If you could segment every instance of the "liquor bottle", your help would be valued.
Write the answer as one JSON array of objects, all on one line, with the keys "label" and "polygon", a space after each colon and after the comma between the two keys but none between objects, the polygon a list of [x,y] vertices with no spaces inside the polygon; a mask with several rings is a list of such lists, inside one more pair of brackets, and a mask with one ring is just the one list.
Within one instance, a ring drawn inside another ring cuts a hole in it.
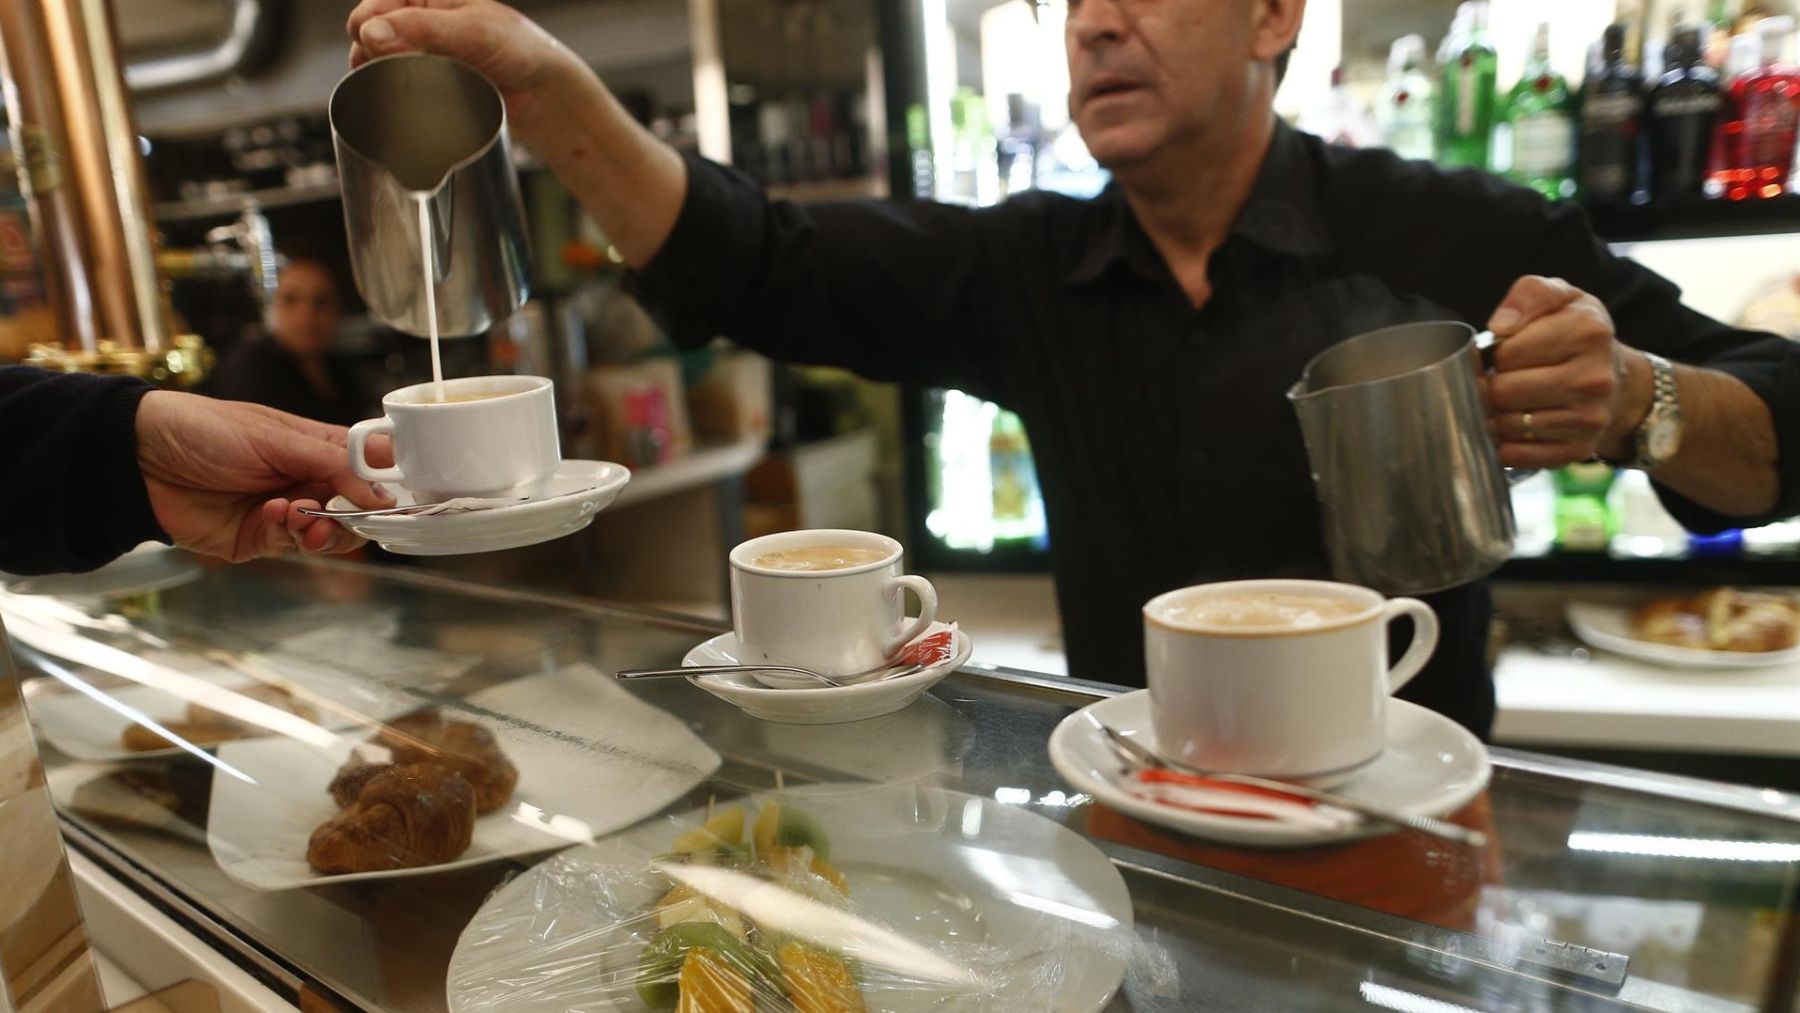
[{"label": "liquor bottle", "polygon": [[1581,93],[1580,118],[1579,182],[1584,199],[1595,202],[1627,202],[1639,195],[1640,160],[1642,143],[1643,85],[1640,71],[1625,58],[1626,25],[1614,22],[1605,29],[1600,60],[1590,68]]},{"label": "liquor bottle", "polygon": [[1457,14],[1465,22],[1461,34],[1449,43],[1443,68],[1443,81],[1439,94],[1441,131],[1437,147],[1440,160],[1450,165],[1486,168],[1495,110],[1496,54],[1487,34],[1488,6],[1486,0],[1466,0]]},{"label": "liquor bottle", "polygon": [[1539,24],[1521,78],[1509,94],[1496,128],[1493,168],[1515,182],[1533,188],[1551,200],[1566,199],[1574,195],[1573,167],[1575,136],[1571,94],[1565,80],[1549,64],[1549,24]]},{"label": "liquor bottle", "polygon": [[1754,32],[1732,37],[1722,79],[1725,85],[1722,105],[1709,156],[1708,177],[1703,189],[1707,197],[1741,200],[1751,196],[1752,175],[1746,167],[1743,146],[1746,125],[1735,87],[1737,81],[1759,65],[1761,52],[1761,40]]},{"label": "liquor bottle", "polygon": [[1364,147],[1376,142],[1376,132],[1366,110],[1344,84],[1344,73],[1341,66],[1332,71],[1330,88],[1321,101],[1310,105],[1302,112],[1297,124],[1298,128],[1321,138],[1328,143],[1352,147]]},{"label": "liquor bottle", "polygon": [[1794,26],[1793,19],[1785,16],[1763,19],[1754,36],[1741,36],[1733,41],[1733,60],[1744,59],[1753,46],[1758,54],[1757,65],[1741,73],[1731,82],[1729,108],[1719,128],[1718,163],[1708,183],[1708,194],[1736,200],[1775,197],[1786,191],[1792,171],[1800,117],[1800,69],[1780,63],[1781,53]]},{"label": "liquor bottle", "polygon": [[1425,40],[1417,35],[1409,35],[1395,41],[1390,48],[1387,79],[1380,90],[1375,113],[1378,132],[1384,144],[1402,158],[1430,160],[1434,153],[1432,115],[1432,83],[1424,71]]},{"label": "liquor bottle", "polygon": [[1651,190],[1657,197],[1700,196],[1707,177],[1709,151],[1723,100],[1717,75],[1703,63],[1699,29],[1683,25],[1675,30],[1665,53],[1666,70],[1651,90],[1648,105],[1651,158]]}]

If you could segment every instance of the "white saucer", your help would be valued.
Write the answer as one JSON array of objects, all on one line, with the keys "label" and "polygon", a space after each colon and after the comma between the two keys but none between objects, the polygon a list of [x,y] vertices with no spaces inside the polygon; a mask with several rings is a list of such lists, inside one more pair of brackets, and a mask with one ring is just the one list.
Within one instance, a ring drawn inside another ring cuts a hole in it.
[{"label": "white saucer", "polygon": [[[778,689],[765,687],[748,673],[711,674],[689,678],[694,685],[736,706],[751,716],[769,721],[799,724],[826,724],[858,721],[891,713],[905,707],[968,660],[972,653],[972,641],[960,628],[956,631],[953,655],[949,661],[903,677],[857,685],[808,689]],[[682,661],[685,666],[725,664],[739,664],[735,634],[729,632],[710,639],[691,650]],[[950,629],[948,623],[933,622],[924,636]]]},{"label": "white saucer", "polygon": [[[1123,765],[1088,715],[1149,745],[1154,743],[1148,690],[1140,690],[1096,702],[1064,719],[1049,738],[1049,756],[1057,771],[1074,786],[1108,806],[1142,820],[1199,837],[1232,844],[1259,846],[1301,846],[1364,837],[1383,829],[1365,821],[1345,830],[1316,829],[1270,820],[1191,811],[1144,800],[1119,787]],[[1445,716],[1397,698],[1387,704],[1387,746],[1382,755],[1331,790],[1342,795],[1411,815],[1442,816],[1462,808],[1488,784],[1491,770],[1488,751],[1475,736]]]},{"label": "white saucer", "polygon": [[[413,555],[448,555],[486,552],[520,547],[563,537],[587,527],[595,515],[611,503],[630,479],[630,471],[617,463],[583,460],[565,460],[559,465],[544,494],[516,504],[463,513],[428,516],[382,516],[339,519],[342,526],[394,553]],[[397,488],[392,491],[398,505],[410,505],[415,501],[409,489]],[[354,510],[356,506],[340,496],[326,504],[327,510]]]}]

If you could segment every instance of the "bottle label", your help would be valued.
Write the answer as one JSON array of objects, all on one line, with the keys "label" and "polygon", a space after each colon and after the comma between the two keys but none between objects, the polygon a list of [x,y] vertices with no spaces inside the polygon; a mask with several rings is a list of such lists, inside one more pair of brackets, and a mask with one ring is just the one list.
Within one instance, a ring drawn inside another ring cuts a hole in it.
[{"label": "bottle label", "polygon": [[1454,129],[1455,134],[1465,137],[1476,133],[1476,107],[1477,73],[1474,60],[1466,54],[1461,62],[1458,73],[1457,92],[1457,102]]},{"label": "bottle label", "polygon": [[1583,103],[1583,118],[1589,125],[1601,127],[1618,125],[1630,121],[1639,111],[1639,101],[1635,95],[1627,94],[1592,95]]},{"label": "bottle label", "polygon": [[1568,175],[1573,161],[1574,130],[1571,120],[1565,115],[1558,113],[1543,113],[1518,118],[1513,125],[1513,171],[1526,178],[1560,177]]},{"label": "bottle label", "polygon": [[1700,93],[1687,95],[1659,95],[1653,100],[1652,107],[1654,114],[1660,117],[1670,117],[1714,113],[1721,107],[1721,97],[1715,93]]},{"label": "bottle label", "polygon": [[1752,167],[1777,166],[1790,163],[1796,140],[1796,129],[1800,122],[1800,110],[1788,95],[1771,88],[1752,91],[1745,104],[1745,149]]}]

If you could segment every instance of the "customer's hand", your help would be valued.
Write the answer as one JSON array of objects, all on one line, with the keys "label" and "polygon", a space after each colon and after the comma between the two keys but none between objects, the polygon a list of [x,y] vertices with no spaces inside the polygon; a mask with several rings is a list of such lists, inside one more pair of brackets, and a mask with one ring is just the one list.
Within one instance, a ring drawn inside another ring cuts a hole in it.
[{"label": "customer's hand", "polygon": [[1551,469],[1599,455],[1614,461],[1631,457],[1633,433],[1648,412],[1651,398],[1650,369],[1642,354],[1616,341],[1611,317],[1599,300],[1561,279],[1527,276],[1518,280],[1488,322],[1497,339],[1489,387],[1491,424],[1506,466]]},{"label": "customer's hand", "polygon": [[469,65],[499,88],[506,104],[511,132],[534,149],[558,128],[559,108],[565,114],[570,103],[578,100],[582,87],[592,87],[593,71],[568,48],[519,12],[494,0],[361,0],[351,13],[346,26],[352,45],[349,64],[354,68],[373,58],[408,51],[421,51],[449,57]]},{"label": "customer's hand", "polygon": [[392,505],[391,498],[353,475],[345,447],[346,430],[249,403],[222,401],[177,392],[153,391],[142,397],[136,417],[138,459],[157,522],[177,545],[234,562],[298,550],[317,553],[347,552],[363,543],[331,521],[308,517],[297,512],[337,493],[366,508]]}]

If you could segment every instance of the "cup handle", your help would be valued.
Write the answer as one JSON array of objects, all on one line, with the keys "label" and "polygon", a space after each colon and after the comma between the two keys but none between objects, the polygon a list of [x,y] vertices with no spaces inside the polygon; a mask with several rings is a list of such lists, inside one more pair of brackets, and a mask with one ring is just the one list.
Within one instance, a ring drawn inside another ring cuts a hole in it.
[{"label": "cup handle", "polygon": [[1396,598],[1386,602],[1384,608],[1384,627],[1404,614],[1414,619],[1414,634],[1408,649],[1399,661],[1390,668],[1386,676],[1387,692],[1391,695],[1416,676],[1433,654],[1439,638],[1439,624],[1434,612],[1424,602],[1411,598]]},{"label": "cup handle", "polygon": [[938,599],[934,588],[926,578],[915,575],[903,575],[892,578],[887,585],[889,592],[897,594],[908,588],[920,599],[920,615],[899,635],[889,639],[884,645],[884,654],[891,658],[905,646],[925,631],[935,619],[938,606]]},{"label": "cup handle", "polygon": [[393,430],[393,420],[384,418],[360,421],[350,428],[347,439],[347,449],[352,469],[357,476],[367,481],[404,483],[404,477],[399,467],[375,468],[367,463],[365,451],[368,437],[379,434],[385,434],[392,438]]}]

